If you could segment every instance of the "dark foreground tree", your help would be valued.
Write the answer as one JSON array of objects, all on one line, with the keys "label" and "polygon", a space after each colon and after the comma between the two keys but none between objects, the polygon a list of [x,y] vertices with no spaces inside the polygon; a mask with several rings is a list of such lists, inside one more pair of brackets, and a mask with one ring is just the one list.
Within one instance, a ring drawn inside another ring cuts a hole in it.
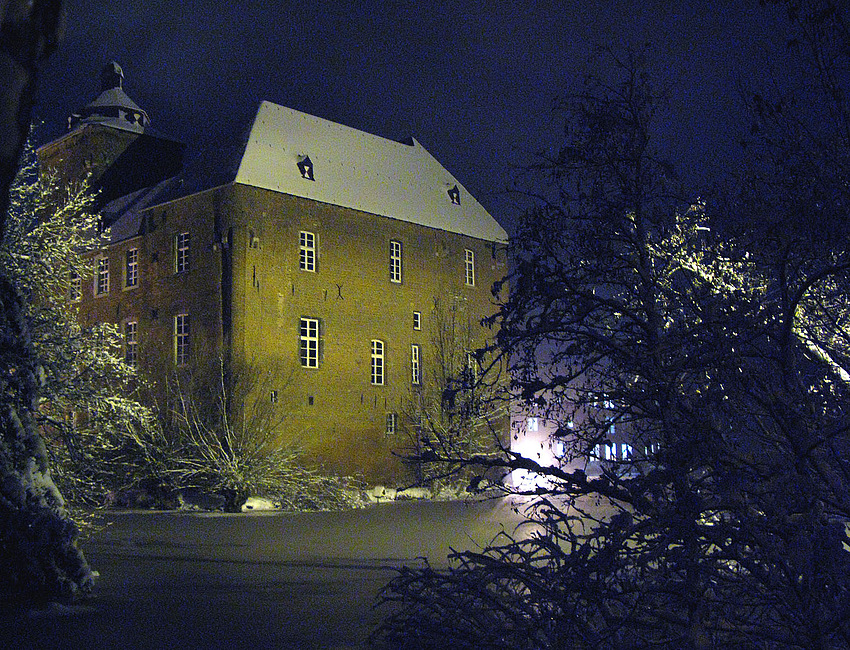
[{"label": "dark foreground tree", "polygon": [[[539,192],[539,206],[527,215],[514,242],[514,269],[507,281],[512,291],[497,315],[499,351],[509,360],[514,394],[531,410],[555,425],[568,450],[561,465],[545,466],[507,451],[501,459],[449,454],[451,463],[529,472],[536,477],[528,528],[517,530],[517,540],[498,538],[485,551],[457,554],[449,571],[403,569],[382,594],[394,608],[374,637],[387,647],[424,648],[813,648],[850,647],[850,555],[843,521],[850,518],[850,377],[848,337],[850,252],[844,239],[798,251],[793,273],[776,261],[775,249],[749,230],[732,240],[713,231],[704,204],[683,201],[653,145],[653,119],[659,100],[635,56],[619,59],[622,82],[608,86],[595,82],[565,102],[566,144],[536,172],[547,174],[551,184]],[[615,430],[629,440],[615,459],[601,453]]]},{"label": "dark foreground tree", "polygon": [[[43,377],[32,343],[21,297],[8,278],[0,275],[0,593],[15,598],[70,598],[91,589],[92,573],[75,543],[76,529],[64,512],[63,500],[51,478],[47,454],[37,431],[34,414],[38,406],[39,385]],[[1,0],[0,5],[0,169],[0,238],[4,230],[9,188],[18,167],[18,160],[28,132],[38,66],[55,47],[59,37],[62,19],[62,3],[58,0]]]}]

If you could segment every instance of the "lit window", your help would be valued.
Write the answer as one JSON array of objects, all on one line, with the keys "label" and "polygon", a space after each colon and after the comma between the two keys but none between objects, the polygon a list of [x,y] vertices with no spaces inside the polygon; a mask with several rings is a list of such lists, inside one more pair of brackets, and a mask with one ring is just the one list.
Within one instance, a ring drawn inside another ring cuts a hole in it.
[{"label": "lit window", "polygon": [[306,271],[315,272],[316,268],[316,238],[314,233],[304,231],[300,231],[299,237],[300,253],[300,269]]},{"label": "lit window", "polygon": [[95,295],[106,295],[109,291],[109,259],[106,257],[97,257],[95,261]]},{"label": "lit window", "polygon": [[77,302],[81,300],[82,296],[82,287],[80,275],[75,271],[71,271],[69,279],[69,300],[73,302]]},{"label": "lit window", "polygon": [[526,430],[529,432],[537,432],[539,429],[539,420],[536,416],[527,418]]},{"label": "lit window", "polygon": [[417,311],[413,311],[413,329],[419,331],[417,330],[421,330],[421,313]]},{"label": "lit window", "polygon": [[175,272],[178,273],[184,272],[189,270],[190,262],[189,251],[190,253],[190,236],[188,232],[184,232],[176,235],[175,238]]},{"label": "lit window", "polygon": [[593,453],[594,458],[597,460],[611,460],[615,458],[614,450],[610,443],[600,443],[595,446]]},{"label": "lit window", "polygon": [[447,190],[448,195],[452,204],[460,205],[460,193],[459,189],[457,185],[456,185],[451,188]]},{"label": "lit window", "polygon": [[320,324],[319,320],[314,318],[300,318],[300,332],[299,336],[300,344],[300,362],[302,367],[309,368],[319,368],[319,346]]},{"label": "lit window", "polygon": [[371,340],[371,385],[384,385],[385,364],[384,349],[384,343],[379,340]]},{"label": "lit window", "polygon": [[566,454],[567,450],[566,444],[564,440],[559,439],[551,440],[551,446],[554,457],[559,459],[563,459]]},{"label": "lit window", "polygon": [[135,366],[138,359],[138,342],[137,338],[138,332],[138,323],[134,321],[125,322],[124,331],[125,363],[131,366]]},{"label": "lit window", "polygon": [[184,366],[189,362],[190,348],[190,333],[189,314],[177,314],[174,319],[174,352],[175,362],[177,366]]},{"label": "lit window", "polygon": [[411,383],[414,385],[421,385],[421,369],[420,350],[420,346],[414,343],[411,347]]},{"label": "lit window", "polygon": [[466,248],[465,253],[465,284],[469,286],[475,286],[475,269],[474,252]]},{"label": "lit window", "polygon": [[389,271],[390,281],[394,283],[402,283],[402,244],[398,241],[390,241],[390,254]]},{"label": "lit window", "polygon": [[138,248],[131,248],[126,251],[125,260],[125,287],[130,288],[138,285]]},{"label": "lit window", "polygon": [[476,382],[478,378],[478,364],[474,353],[470,351],[466,351],[466,365],[464,370],[468,383],[472,384]]},{"label": "lit window", "polygon": [[386,435],[392,435],[396,434],[397,430],[397,420],[398,418],[396,413],[387,413],[386,418],[386,426],[385,431]]},{"label": "lit window", "polygon": [[633,455],[633,448],[630,444],[622,443],[621,446],[621,458],[624,460],[630,460]]}]

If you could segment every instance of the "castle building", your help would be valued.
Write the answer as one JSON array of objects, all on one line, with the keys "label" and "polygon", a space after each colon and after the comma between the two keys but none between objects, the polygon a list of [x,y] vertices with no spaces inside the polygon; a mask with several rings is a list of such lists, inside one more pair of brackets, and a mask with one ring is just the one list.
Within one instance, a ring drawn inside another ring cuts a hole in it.
[{"label": "castle building", "polygon": [[411,443],[402,414],[424,385],[440,376],[435,364],[444,363],[446,320],[464,324],[452,344],[471,352],[494,335],[479,322],[494,311],[491,286],[506,274],[506,232],[446,169],[415,140],[393,141],[264,101],[230,158],[224,145],[207,167],[183,165],[183,146],[151,129],[150,117],[123,92],[123,72],[115,63],[104,69],[101,96],[69,119],[69,132],[38,149],[40,167],[69,181],[87,176],[100,193],[102,222],[110,228],[111,244],[92,255],[92,277],[74,291],[83,323],[110,322],[118,324],[124,336],[124,357],[152,381],[158,404],[170,404],[169,386],[191,375],[214,383],[224,358],[228,368],[253,373],[252,394],[257,401],[270,405],[280,417],[282,435],[328,469],[374,482],[405,482],[411,471],[398,457]]}]

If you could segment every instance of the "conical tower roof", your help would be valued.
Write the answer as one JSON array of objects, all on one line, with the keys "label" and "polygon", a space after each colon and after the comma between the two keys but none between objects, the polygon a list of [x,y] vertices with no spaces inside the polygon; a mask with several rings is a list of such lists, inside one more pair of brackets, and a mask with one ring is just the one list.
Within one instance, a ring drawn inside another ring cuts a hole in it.
[{"label": "conical tower roof", "polygon": [[107,64],[101,72],[101,92],[97,98],[79,111],[71,115],[68,119],[69,130],[84,124],[100,124],[123,130],[141,133],[150,125],[148,114],[136,104],[123,90],[124,73],[119,64],[113,61]]}]

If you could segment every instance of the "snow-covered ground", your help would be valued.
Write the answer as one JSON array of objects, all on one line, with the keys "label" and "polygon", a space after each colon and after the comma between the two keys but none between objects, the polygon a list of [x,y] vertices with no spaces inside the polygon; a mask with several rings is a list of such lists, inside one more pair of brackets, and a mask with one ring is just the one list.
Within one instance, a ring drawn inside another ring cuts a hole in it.
[{"label": "snow-covered ground", "polygon": [[420,562],[426,556],[433,565],[445,565],[449,549],[471,549],[488,542],[502,529],[513,531],[520,518],[505,499],[477,502],[397,501],[344,512],[295,513],[259,512],[240,514],[118,511],[107,513],[109,525],[83,546],[94,569],[100,573],[94,597],[82,604],[23,614],[5,611],[0,614],[0,647],[21,649],[102,648],[223,648],[227,650],[274,648],[325,649],[362,647],[368,634],[383,614],[372,607],[378,591],[393,576],[393,567]]}]

